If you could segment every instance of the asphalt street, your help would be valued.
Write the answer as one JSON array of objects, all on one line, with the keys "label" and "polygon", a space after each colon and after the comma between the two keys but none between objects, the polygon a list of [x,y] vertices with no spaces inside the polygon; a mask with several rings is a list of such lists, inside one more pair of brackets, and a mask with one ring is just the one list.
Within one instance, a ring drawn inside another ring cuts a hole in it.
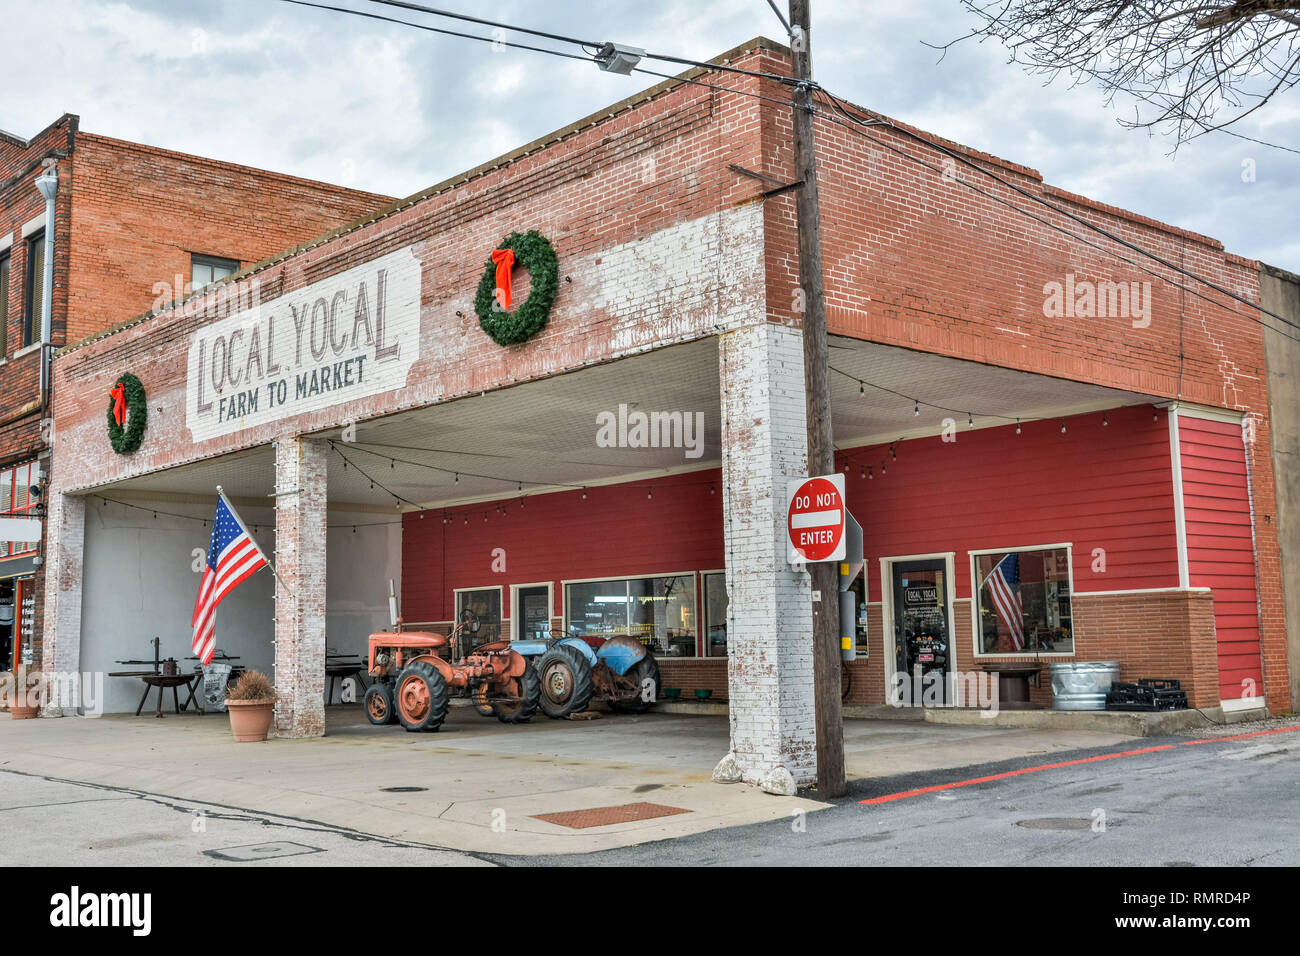
[{"label": "asphalt street", "polygon": [[1204,866],[1300,866],[1300,823],[1293,812],[1300,793],[1300,727],[1285,732],[1196,742],[1190,737],[1139,739],[1103,749],[1066,752],[967,767],[856,781],[849,796],[827,810],[793,814],[784,819],[584,855],[522,856],[472,854],[387,839],[302,818],[197,803],[131,789],[84,784],[4,770],[0,776],[0,863],[66,866],[221,866],[225,865],[300,866],[621,865],[928,866],[961,865]]},{"label": "asphalt street", "polygon": [[[831,809],[776,822],[712,831],[675,840],[569,857],[495,858],[504,865],[833,866],[1018,866],[1300,866],[1300,821],[1294,812],[1300,795],[1300,730],[1281,733],[1191,745],[1187,737],[1137,739],[1122,746],[936,772],[858,781],[849,797]],[[1100,756],[1109,758],[1038,771],[1028,768]],[[869,805],[860,802],[934,787],[940,789]],[[989,782],[954,787],[963,780],[1015,773]],[[1108,755],[1149,748],[1162,748],[1113,758]]]}]

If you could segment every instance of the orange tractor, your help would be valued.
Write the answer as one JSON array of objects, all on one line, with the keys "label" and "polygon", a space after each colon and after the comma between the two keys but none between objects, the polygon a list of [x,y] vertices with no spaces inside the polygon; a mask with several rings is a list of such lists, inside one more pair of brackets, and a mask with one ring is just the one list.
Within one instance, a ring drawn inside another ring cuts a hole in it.
[{"label": "orange tractor", "polygon": [[525,723],[538,708],[541,691],[539,676],[529,660],[512,649],[508,640],[472,647],[472,637],[480,629],[477,617],[467,609],[449,635],[426,632],[403,632],[399,618],[397,632],[380,632],[369,635],[368,671],[373,681],[364,698],[365,713],[372,724],[380,725],[400,722],[407,731],[436,731],[445,720],[451,696],[469,697],[481,715],[494,716],[504,723]]}]

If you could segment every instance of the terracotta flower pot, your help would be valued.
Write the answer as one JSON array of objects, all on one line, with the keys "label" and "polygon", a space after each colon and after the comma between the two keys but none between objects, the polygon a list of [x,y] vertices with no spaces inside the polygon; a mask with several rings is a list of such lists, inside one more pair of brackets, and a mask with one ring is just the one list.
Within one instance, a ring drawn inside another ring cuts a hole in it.
[{"label": "terracotta flower pot", "polygon": [[21,706],[11,706],[9,710],[11,718],[16,720],[36,718],[39,714],[39,706],[31,706],[23,705]]},{"label": "terracotta flower pot", "polygon": [[225,703],[229,714],[232,732],[237,742],[265,741],[273,718],[275,700],[266,700],[248,701],[227,699]]}]

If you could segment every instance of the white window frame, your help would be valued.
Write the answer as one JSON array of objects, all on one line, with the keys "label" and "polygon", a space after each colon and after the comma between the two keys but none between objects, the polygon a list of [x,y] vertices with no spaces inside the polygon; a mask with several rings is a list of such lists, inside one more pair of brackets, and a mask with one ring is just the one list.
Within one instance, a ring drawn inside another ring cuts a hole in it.
[{"label": "white window frame", "polygon": [[510,640],[516,641],[514,625],[519,616],[519,590],[546,587],[547,591],[548,624],[553,623],[555,619],[554,606],[554,582],[549,580],[528,583],[510,584],[510,603],[505,620],[510,622],[509,632]]},{"label": "white window frame", "polygon": [[699,624],[701,617],[699,584],[697,571],[673,571],[644,574],[632,574],[574,579],[564,579],[560,580],[562,599],[562,620],[563,636],[569,636],[570,612],[567,597],[567,587],[572,584],[584,584],[672,577],[691,577],[697,604],[695,611],[697,619],[695,649],[695,654],[690,657],[675,657],[671,660],[700,660]]},{"label": "white window frame", "polygon": [[949,672],[956,672],[960,670],[957,638],[954,619],[956,598],[955,581],[955,551],[879,557],[881,578],[882,610],[882,642],[885,700],[889,702],[897,667],[897,661],[893,645],[895,629],[892,580],[894,564],[941,559],[945,561],[947,612],[951,658]]},{"label": "white window frame", "polygon": [[[727,653],[721,657],[712,657],[707,653],[708,647],[710,623],[708,619],[708,613],[705,578],[711,575],[718,574],[723,575],[724,589],[726,589],[726,568],[719,569],[703,570],[699,572],[699,612],[697,616],[700,620],[699,635],[697,642],[697,659],[720,660],[728,660],[730,656],[730,635],[728,635]],[[730,594],[728,589],[728,604],[730,607]],[[698,653],[702,646],[704,654]]]},{"label": "white window frame", "polygon": [[[1073,542],[1051,544],[978,549],[969,551],[971,596],[972,645],[974,658],[978,660],[1059,658],[1064,659],[1076,657],[1077,651],[1077,640],[1074,622],[1076,592],[1074,587],[1073,566]],[[976,558],[981,555],[1030,552],[1066,549],[1071,609],[1071,638],[1074,649],[1068,652],[1029,650],[1015,652],[985,653],[980,651],[979,617],[980,613],[978,574]]]},{"label": "white window frame", "polygon": [[453,613],[452,626],[453,630],[459,623],[459,603],[458,598],[460,593],[497,590],[499,605],[502,613],[501,628],[505,633],[508,640],[509,633],[506,623],[507,619],[505,615],[506,608],[502,585],[483,585],[485,586],[453,588]]}]

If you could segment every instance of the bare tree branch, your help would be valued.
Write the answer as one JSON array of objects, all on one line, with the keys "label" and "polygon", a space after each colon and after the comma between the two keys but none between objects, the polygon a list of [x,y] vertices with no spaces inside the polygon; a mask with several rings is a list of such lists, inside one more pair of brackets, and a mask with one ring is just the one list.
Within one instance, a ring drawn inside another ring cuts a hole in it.
[{"label": "bare tree branch", "polygon": [[934,48],[943,50],[970,38],[996,38],[1008,51],[1010,60],[1050,79],[1063,73],[1075,84],[1095,83],[1113,104],[1118,95],[1135,101],[1134,117],[1120,119],[1121,124],[1133,128],[1159,128],[1174,133],[1176,146],[1211,131],[1223,130],[1260,109],[1300,80],[1300,0],[961,0],[982,21],[970,34]]}]

